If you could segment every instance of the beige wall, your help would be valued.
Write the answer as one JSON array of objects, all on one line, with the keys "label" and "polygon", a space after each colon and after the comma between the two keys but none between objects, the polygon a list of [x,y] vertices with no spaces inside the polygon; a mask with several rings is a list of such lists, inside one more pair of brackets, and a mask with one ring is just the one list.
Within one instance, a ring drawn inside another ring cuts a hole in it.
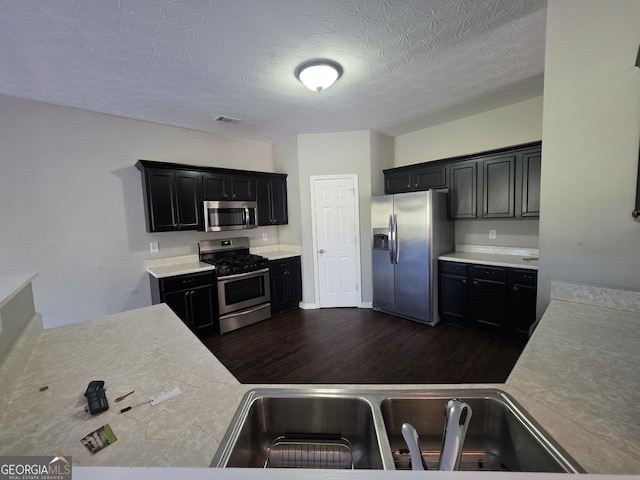
[{"label": "beige wall", "polygon": [[[381,169],[392,167],[393,139],[370,131],[349,132],[322,134],[307,134],[299,135],[296,140],[297,148],[295,152],[288,141],[274,146],[276,162],[290,163],[297,162],[297,184],[300,189],[289,189],[290,215],[290,224],[286,227],[280,227],[281,242],[285,238],[300,238],[302,249],[303,287],[303,304],[309,307],[316,307],[313,238],[313,228],[311,217],[310,177],[321,175],[358,174],[360,232],[361,290],[361,305],[366,306],[372,302],[370,231],[370,198],[378,183],[382,181]],[[290,206],[294,204],[300,208],[300,216],[292,219]]]},{"label": "beige wall", "polygon": [[540,270],[538,302],[539,316],[549,302],[549,283],[554,279],[582,283],[640,290],[640,223],[633,221],[630,213],[634,206],[640,130],[640,69],[634,66],[640,42],[640,3],[636,0],[618,0],[611,2],[600,0],[548,0],[548,10],[543,127],[542,189],[541,194],[543,215],[540,220]]},{"label": "beige wall", "polygon": [[[221,233],[179,232],[149,234],[145,230],[141,177],[134,165],[138,159],[142,159],[267,171],[274,171],[272,144],[242,140],[7,97],[0,95],[0,206],[0,274],[39,272],[33,283],[36,311],[43,313],[43,324],[48,327],[80,321],[151,304],[149,280],[144,268],[144,259],[197,253],[197,242],[202,239],[219,237]],[[262,227],[250,232],[255,242],[263,244],[277,243],[277,227]],[[149,241],[157,241],[161,250],[156,254],[149,253]],[[269,242],[262,242],[262,232],[268,233]]]},{"label": "beige wall", "polygon": [[395,142],[395,167],[485,151],[540,140],[542,136],[542,110],[543,100],[541,96],[535,98],[457,120],[396,137]]},{"label": "beige wall", "polygon": [[[496,149],[540,140],[542,136],[542,113],[543,97],[538,97],[443,124],[396,137],[395,142],[395,167],[407,165]],[[467,220],[455,222],[455,243],[461,244],[533,248],[539,248],[538,230],[540,222],[536,219],[510,220],[492,219],[494,220]],[[496,230],[496,239],[489,238],[489,230]]]}]

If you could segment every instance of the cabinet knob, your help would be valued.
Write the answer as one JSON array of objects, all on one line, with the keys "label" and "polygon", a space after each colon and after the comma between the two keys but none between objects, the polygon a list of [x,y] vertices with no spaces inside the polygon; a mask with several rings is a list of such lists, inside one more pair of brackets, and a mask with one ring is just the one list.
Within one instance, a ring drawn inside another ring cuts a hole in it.
[{"label": "cabinet knob", "polygon": [[640,210],[633,210],[632,213],[632,217],[635,219],[640,217]]},{"label": "cabinet knob", "polygon": [[514,292],[518,292],[518,288],[515,286],[514,285],[513,290]]},{"label": "cabinet knob", "polygon": [[474,280],[473,283],[474,286],[477,286],[478,285],[477,281]]},{"label": "cabinet knob", "polygon": [[463,279],[462,282],[462,284],[466,285],[467,284],[467,280],[465,279]]}]

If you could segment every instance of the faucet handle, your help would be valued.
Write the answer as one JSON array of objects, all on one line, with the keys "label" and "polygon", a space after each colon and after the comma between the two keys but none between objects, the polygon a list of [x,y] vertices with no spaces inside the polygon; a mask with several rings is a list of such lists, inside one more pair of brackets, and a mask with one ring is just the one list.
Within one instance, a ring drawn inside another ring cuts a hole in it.
[{"label": "faucet handle", "polygon": [[456,398],[452,398],[447,403],[445,410],[445,424],[443,436],[443,442],[439,462],[439,470],[448,471],[458,471],[464,443],[468,427],[472,414],[472,408],[465,402]]},{"label": "faucet handle", "polygon": [[402,423],[401,432],[407,444],[410,454],[412,470],[428,470],[428,467],[424,459],[419,443],[419,437],[415,428],[410,423]]}]

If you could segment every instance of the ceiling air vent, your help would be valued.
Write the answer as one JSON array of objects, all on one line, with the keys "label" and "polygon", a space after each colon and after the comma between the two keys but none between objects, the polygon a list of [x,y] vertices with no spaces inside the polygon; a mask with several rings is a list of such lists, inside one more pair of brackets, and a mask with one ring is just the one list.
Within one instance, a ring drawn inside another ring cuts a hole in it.
[{"label": "ceiling air vent", "polygon": [[224,123],[237,125],[238,124],[242,122],[242,119],[235,118],[229,116],[219,115],[214,118],[215,122],[216,121]]}]

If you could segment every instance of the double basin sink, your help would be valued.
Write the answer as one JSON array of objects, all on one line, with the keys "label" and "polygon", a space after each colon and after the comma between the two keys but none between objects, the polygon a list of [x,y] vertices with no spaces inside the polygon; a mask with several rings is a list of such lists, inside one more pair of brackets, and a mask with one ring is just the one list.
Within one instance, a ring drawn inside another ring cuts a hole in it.
[{"label": "double basin sink", "polygon": [[414,426],[420,437],[420,447],[428,468],[437,469],[445,420],[444,411],[447,400],[456,397],[467,402],[473,411],[462,453],[460,470],[576,473],[585,472],[526,412],[514,399],[499,389],[457,389],[422,391],[365,391],[315,388],[293,389],[252,389],[245,394],[212,462],[211,467],[278,468],[342,468],[395,470],[411,468],[409,451],[401,433],[402,424],[407,422]]}]

